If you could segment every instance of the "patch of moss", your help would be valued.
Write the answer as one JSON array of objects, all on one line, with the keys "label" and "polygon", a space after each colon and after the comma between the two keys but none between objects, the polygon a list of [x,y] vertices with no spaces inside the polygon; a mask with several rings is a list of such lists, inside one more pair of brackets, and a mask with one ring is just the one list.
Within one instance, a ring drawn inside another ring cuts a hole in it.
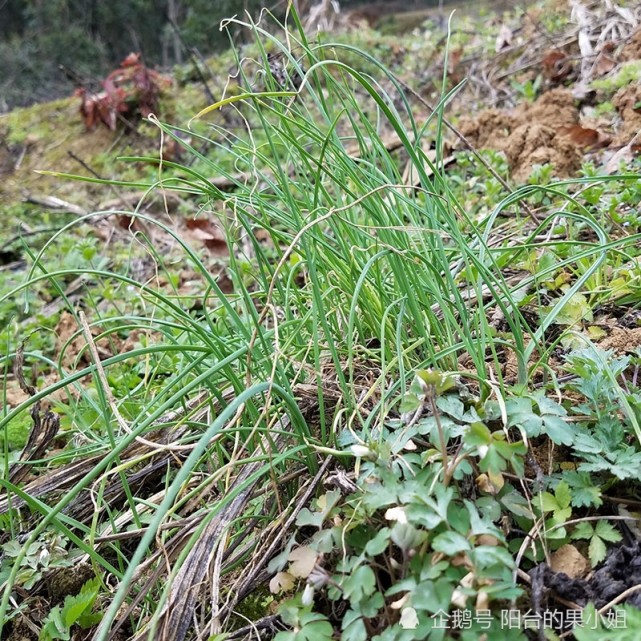
[{"label": "patch of moss", "polygon": [[633,82],[637,82],[641,73],[641,60],[635,60],[623,64],[619,70],[614,74],[610,76],[592,81],[591,86],[595,89],[611,95],[623,87],[627,86]]},{"label": "patch of moss", "polygon": [[26,445],[32,424],[31,416],[26,412],[22,412],[17,416],[10,420],[3,430],[0,430],[0,442],[7,444],[7,449],[12,450],[17,450],[21,449]]}]

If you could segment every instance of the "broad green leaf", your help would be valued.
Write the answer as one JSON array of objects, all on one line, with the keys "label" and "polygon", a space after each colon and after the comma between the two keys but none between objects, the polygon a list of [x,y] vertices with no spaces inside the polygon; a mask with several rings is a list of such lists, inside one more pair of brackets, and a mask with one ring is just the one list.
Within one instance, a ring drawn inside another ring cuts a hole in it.
[{"label": "broad green leaf", "polygon": [[341,641],[366,641],[368,637],[366,626],[361,613],[350,609],[344,614],[341,626],[342,630]]},{"label": "broad green leaf", "polygon": [[450,556],[454,556],[459,553],[470,549],[470,543],[466,538],[457,532],[448,531],[440,534],[435,537],[432,542],[432,548],[436,551],[441,552]]},{"label": "broad green leaf", "polygon": [[599,537],[595,535],[590,540],[588,551],[590,560],[593,567],[600,563],[605,559],[607,552],[606,546],[603,540]]},{"label": "broad green leaf", "polygon": [[376,587],[376,579],[373,570],[368,565],[362,565],[352,572],[352,574],[346,578],[342,585],[345,597],[350,600],[351,604],[356,604],[364,598],[372,594]]},{"label": "broad green leaf", "polygon": [[572,533],[571,538],[574,539],[590,539],[594,534],[594,527],[590,522],[582,521],[576,525]]},{"label": "broad green leaf", "polygon": [[612,524],[605,520],[599,520],[596,525],[595,530],[595,534],[599,536],[602,539],[609,542],[617,542],[622,539],[622,535]]},{"label": "broad green leaf", "polygon": [[303,508],[299,513],[296,520],[296,525],[300,527],[307,526],[311,526],[321,528],[324,520],[324,515],[320,512],[312,512],[307,508]]},{"label": "broad green leaf", "polygon": [[390,528],[384,527],[371,539],[368,542],[365,547],[365,553],[372,557],[379,555],[387,549],[390,539]]},{"label": "broad green leaf", "polygon": [[538,506],[544,513],[554,511],[559,509],[559,505],[555,496],[548,492],[543,492],[538,499],[534,499],[534,504]]}]

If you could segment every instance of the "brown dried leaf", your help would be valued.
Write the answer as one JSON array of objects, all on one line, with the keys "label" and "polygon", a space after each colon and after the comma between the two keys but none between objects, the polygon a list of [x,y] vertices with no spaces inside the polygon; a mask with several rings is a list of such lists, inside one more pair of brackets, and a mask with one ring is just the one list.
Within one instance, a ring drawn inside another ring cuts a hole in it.
[{"label": "brown dried leaf", "polygon": [[611,138],[595,129],[585,127],[577,124],[558,128],[559,134],[568,138],[576,145],[584,149],[591,148],[600,148],[608,146],[611,142]]},{"label": "brown dried leaf", "polygon": [[204,218],[192,218],[185,221],[186,228],[190,231],[191,238],[199,240],[213,253],[223,256],[228,255],[228,250],[224,232],[214,221]]},{"label": "brown dried leaf", "polygon": [[561,50],[555,49],[547,52],[543,59],[542,64],[544,77],[557,84],[567,78],[572,70],[572,66],[570,58]]}]

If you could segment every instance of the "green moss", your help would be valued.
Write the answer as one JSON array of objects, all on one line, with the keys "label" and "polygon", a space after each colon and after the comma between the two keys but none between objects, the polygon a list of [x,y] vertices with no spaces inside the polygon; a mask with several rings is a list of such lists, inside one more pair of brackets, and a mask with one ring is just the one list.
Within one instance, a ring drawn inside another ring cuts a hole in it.
[{"label": "green moss", "polygon": [[591,84],[592,88],[606,93],[607,94],[612,94],[623,87],[627,86],[633,82],[637,82],[641,73],[641,60],[635,60],[623,64],[617,73],[611,76],[605,78],[594,80]]},{"label": "green moss", "polygon": [[23,448],[27,442],[32,424],[31,416],[26,412],[22,412],[17,416],[10,420],[3,430],[0,431],[0,442],[6,442],[8,450],[18,450]]}]

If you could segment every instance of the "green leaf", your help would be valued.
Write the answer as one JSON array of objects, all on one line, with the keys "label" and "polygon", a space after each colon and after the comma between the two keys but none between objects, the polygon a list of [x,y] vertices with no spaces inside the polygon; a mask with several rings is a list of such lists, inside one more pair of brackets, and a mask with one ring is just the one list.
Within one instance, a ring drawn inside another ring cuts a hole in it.
[{"label": "green leaf", "polygon": [[577,292],[571,296],[563,306],[554,320],[555,324],[571,325],[575,325],[584,320],[591,322],[593,318],[592,310],[585,295]]},{"label": "green leaf", "polygon": [[487,426],[480,422],[477,422],[470,425],[464,436],[464,440],[467,445],[476,447],[484,445],[487,446],[492,442],[492,437],[491,432]]},{"label": "green leaf", "polygon": [[303,508],[299,513],[296,520],[296,525],[300,527],[307,526],[312,526],[317,528],[321,528],[324,520],[324,515],[320,512],[312,512],[307,508]]},{"label": "green leaf", "polygon": [[554,511],[559,509],[559,505],[555,496],[548,492],[543,492],[535,503],[541,509],[543,513],[550,512]]},{"label": "green leaf", "polygon": [[605,559],[607,551],[604,541],[599,537],[595,535],[591,539],[589,545],[588,552],[591,563],[593,567],[595,566]]},{"label": "green leaf", "polygon": [[368,637],[366,626],[361,613],[350,609],[344,614],[341,626],[343,631],[341,635],[341,641],[366,641]]},{"label": "green leaf", "polygon": [[439,397],[436,402],[437,406],[442,412],[459,421],[464,422],[464,418],[463,418],[465,411],[464,404],[456,395],[450,394],[450,395]]},{"label": "green leaf", "polygon": [[275,641],[331,641],[333,634],[333,629],[327,618],[323,615],[315,612],[304,611],[300,613],[300,618],[298,623],[299,629],[292,631],[280,632],[274,637]]},{"label": "green leaf", "polygon": [[435,551],[444,553],[450,556],[454,556],[459,553],[470,549],[470,543],[466,538],[457,532],[447,531],[436,536],[432,542],[432,547]]},{"label": "green leaf", "polygon": [[572,445],[574,441],[576,429],[565,420],[557,416],[544,416],[542,419],[544,427],[543,430],[553,442],[559,445]]},{"label": "green leaf", "polygon": [[506,403],[506,409],[508,417],[508,426],[522,428],[529,437],[535,437],[541,434],[543,426],[543,420],[533,411],[533,403],[531,398],[524,397],[510,398]]},{"label": "green leaf", "polygon": [[558,505],[562,508],[566,508],[570,506],[571,502],[571,494],[569,486],[566,481],[562,481],[557,484],[554,494]]},{"label": "green leaf", "polygon": [[79,621],[85,611],[91,609],[97,597],[100,586],[100,580],[96,578],[85,583],[77,596],[68,595],[65,599],[62,611],[64,624],[69,628]]},{"label": "green leaf", "polygon": [[602,504],[601,495],[601,489],[595,486],[589,474],[573,471],[567,471],[563,473],[563,479],[569,484],[572,494],[572,507],[589,507],[591,506],[598,507]]},{"label": "green leaf", "polygon": [[379,555],[387,549],[390,539],[390,528],[384,527],[371,539],[368,542],[365,547],[365,553],[371,557]]},{"label": "green leaf", "polygon": [[376,588],[376,578],[373,571],[369,565],[362,565],[355,570],[347,577],[343,583],[343,588],[344,596],[349,599],[352,604],[356,604],[364,598],[372,594]]},{"label": "green leaf", "polygon": [[436,613],[441,610],[448,611],[455,585],[450,579],[442,578],[435,581],[424,581],[417,585],[412,596],[412,606],[417,610],[422,610],[432,613]]},{"label": "green leaf", "polygon": [[599,536],[603,540],[614,543],[620,541],[622,537],[621,533],[610,523],[605,520],[599,520],[595,528],[595,534]]},{"label": "green leaf", "polygon": [[415,412],[420,406],[421,408],[422,403],[416,394],[411,393],[403,396],[401,402],[399,406],[399,412],[404,413]]},{"label": "green leaf", "polygon": [[525,517],[530,520],[534,520],[534,516],[526,499],[519,493],[510,486],[507,486],[512,490],[500,498],[500,502],[511,512],[517,516]]},{"label": "green leaf", "polygon": [[584,521],[577,524],[574,529],[571,536],[572,539],[590,539],[594,534],[594,529],[593,525],[589,522]]}]

